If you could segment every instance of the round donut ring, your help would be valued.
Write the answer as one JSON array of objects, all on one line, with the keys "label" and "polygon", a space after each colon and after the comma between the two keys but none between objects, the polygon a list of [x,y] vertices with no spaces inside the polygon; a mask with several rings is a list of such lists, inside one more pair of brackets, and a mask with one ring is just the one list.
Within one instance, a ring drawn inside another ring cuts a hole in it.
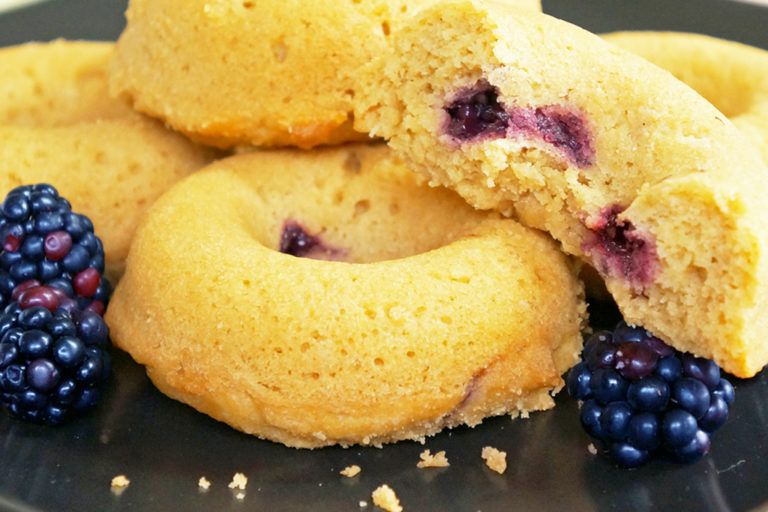
[{"label": "round donut ring", "polygon": [[122,102],[110,98],[107,91],[106,69],[114,47],[113,43],[56,41],[49,43],[32,43],[0,50],[0,185],[2,196],[18,185],[43,182],[51,183],[71,202],[74,210],[87,216],[93,221],[96,233],[103,241],[108,273],[112,279],[119,275],[134,231],[142,215],[157,197],[179,179],[206,164],[213,156],[210,151],[200,148],[156,121],[135,112]]},{"label": "round donut ring", "polygon": [[146,367],[149,376],[161,391],[243,431],[296,447],[384,443],[405,439],[419,439],[456,424],[475,425],[488,415],[517,415],[554,406],[551,393],[562,386],[561,374],[576,362],[581,345],[580,331],[585,317],[582,285],[550,237],[490,213],[475,211],[450,191],[428,187],[413,173],[389,157],[387,146],[356,145],[307,152],[275,151],[239,155],[218,162],[180,182],[156,202],[137,233],[124,275],[115,292],[106,315],[114,343]]},{"label": "round donut ring", "polygon": [[638,55],[666,70],[694,89],[727,116],[757,147],[768,163],[768,51],[735,42],[698,34],[673,32],[628,31],[602,35],[606,40]]}]

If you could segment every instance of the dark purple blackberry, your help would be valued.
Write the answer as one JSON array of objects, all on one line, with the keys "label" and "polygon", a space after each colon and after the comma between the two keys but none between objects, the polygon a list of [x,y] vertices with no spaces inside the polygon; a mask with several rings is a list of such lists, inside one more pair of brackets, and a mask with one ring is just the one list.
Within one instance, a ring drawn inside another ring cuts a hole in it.
[{"label": "dark purple blackberry", "polygon": [[566,381],[569,394],[581,401],[581,422],[587,433],[622,467],[637,467],[656,454],[677,462],[689,463],[697,461],[709,451],[711,434],[726,422],[729,407],[734,398],[734,389],[728,381],[720,376],[720,369],[713,361],[678,352],[643,329],[620,322],[613,332],[599,331],[588,339],[582,352],[582,361],[572,368]]},{"label": "dark purple blackberry", "polygon": [[[58,425],[95,406],[101,395],[110,372],[109,335],[108,327],[101,316],[93,311],[76,309],[73,300],[62,294],[53,292],[48,295],[54,298],[45,305],[35,305],[25,308],[17,302],[11,302],[0,315],[0,404],[13,415],[27,421],[52,425]],[[26,293],[41,292],[35,288],[30,288]],[[64,308],[58,301],[59,296],[63,297]],[[37,287],[49,292],[49,287]]]},{"label": "dark purple blackberry", "polygon": [[0,207],[0,240],[2,247],[0,254],[0,296],[3,305],[9,303],[16,288],[26,283],[50,285],[63,290],[77,301],[78,306],[102,314],[111,294],[111,287],[104,275],[104,253],[101,241],[94,235],[92,222],[85,216],[72,212],[70,203],[58,194],[55,188],[46,184],[18,186],[8,194]]}]

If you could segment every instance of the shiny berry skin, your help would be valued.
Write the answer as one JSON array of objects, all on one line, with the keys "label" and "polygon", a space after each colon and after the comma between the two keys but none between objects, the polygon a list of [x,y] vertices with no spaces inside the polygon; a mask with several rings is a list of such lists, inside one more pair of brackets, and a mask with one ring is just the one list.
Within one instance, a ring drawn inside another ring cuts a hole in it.
[{"label": "shiny berry skin", "polygon": [[661,427],[662,439],[665,444],[674,447],[682,446],[690,442],[695,435],[698,429],[698,424],[695,417],[690,413],[681,409],[673,409],[664,414]]},{"label": "shiny berry skin", "polygon": [[92,222],[82,215],[72,212],[70,203],[58,194],[55,188],[46,184],[18,186],[8,194],[0,207],[0,239],[2,246],[0,253],[0,306],[10,302],[16,289],[28,282],[59,288],[72,298],[78,301],[80,308],[86,308],[103,313],[111,292],[111,287],[104,276],[104,253],[101,241],[94,235]]},{"label": "shiny berry skin", "polygon": [[689,442],[671,451],[671,456],[673,460],[677,462],[690,464],[699,460],[709,452],[711,444],[710,436],[702,430],[697,430]]},{"label": "shiny berry skin", "polygon": [[698,420],[699,426],[706,432],[711,434],[724,424],[728,417],[728,405],[722,397],[713,395],[711,403],[705,414]]},{"label": "shiny berry skin", "polygon": [[600,419],[601,430],[608,439],[612,441],[624,441],[628,436],[628,429],[633,412],[632,408],[627,402],[621,401],[608,403],[603,410]]},{"label": "shiny berry skin", "polygon": [[594,438],[602,439],[604,436],[600,422],[600,418],[604,408],[593,399],[589,399],[582,404],[580,412],[581,423],[588,434]]},{"label": "shiny berry skin", "polygon": [[628,443],[622,442],[612,443],[609,452],[612,459],[619,465],[626,468],[635,468],[640,466],[648,460],[650,453],[646,450],[639,449]]},{"label": "shiny berry skin", "polygon": [[590,394],[590,385],[591,373],[588,366],[584,362],[580,362],[570,370],[567,380],[567,388],[570,395],[580,400],[586,399]]},{"label": "shiny berry skin", "polygon": [[641,450],[653,450],[657,448],[661,442],[660,433],[660,422],[657,414],[645,412],[634,415],[631,419],[628,426],[628,443]]},{"label": "shiny berry skin", "polygon": [[638,379],[649,375],[654,371],[658,356],[650,347],[638,342],[628,342],[621,345],[616,355],[616,361],[615,366],[625,378],[632,379]]},{"label": "shiny berry skin", "polygon": [[684,354],[682,358],[683,374],[687,376],[698,380],[704,383],[709,389],[713,389],[718,385],[720,378],[720,368],[714,361],[697,357],[690,354]]},{"label": "shiny berry skin", "polygon": [[652,375],[633,381],[629,385],[627,391],[627,400],[632,407],[638,411],[649,412],[660,412],[667,408],[670,397],[670,389],[667,383],[661,378],[657,376]]},{"label": "shiny berry skin", "polygon": [[722,377],[713,391],[712,389],[712,394],[723,399],[727,405],[731,405],[735,397],[735,391],[733,387],[730,382],[723,378]]},{"label": "shiny berry skin", "polygon": [[[52,425],[58,425],[95,406],[102,393],[110,372],[109,331],[102,318],[95,313],[57,308],[51,311],[41,305],[23,309],[18,302],[11,302],[0,315],[0,404],[14,416],[27,421]],[[38,288],[32,287],[21,292],[20,297]]]},{"label": "shiny berry skin", "polygon": [[595,370],[590,381],[590,389],[593,395],[600,403],[605,404],[623,399],[628,385],[618,372],[612,369],[600,369]]},{"label": "shiny berry skin", "polygon": [[710,394],[708,389],[701,381],[690,378],[682,378],[674,383],[672,387],[672,400],[681,408],[691,413],[697,420],[704,416],[708,409],[710,404]]},{"label": "shiny berry skin", "polygon": [[582,351],[582,361],[573,367],[566,380],[568,392],[581,403],[580,417],[582,425],[597,447],[607,454],[621,467],[634,468],[657,456],[672,462],[692,463],[707,455],[711,445],[710,435],[724,424],[735,395],[733,386],[721,376],[719,367],[712,361],[680,353],[644,329],[621,322],[613,332],[599,331],[588,338]]}]

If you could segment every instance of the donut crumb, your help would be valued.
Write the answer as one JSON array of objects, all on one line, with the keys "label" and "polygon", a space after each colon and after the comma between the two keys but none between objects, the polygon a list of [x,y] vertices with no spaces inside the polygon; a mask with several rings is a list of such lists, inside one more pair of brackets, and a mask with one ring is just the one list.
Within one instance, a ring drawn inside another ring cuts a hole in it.
[{"label": "donut crumb", "polygon": [[242,473],[234,473],[232,480],[227,486],[231,489],[236,489],[245,490],[247,484],[248,478]]},{"label": "donut crumb", "polygon": [[119,495],[130,485],[130,481],[124,474],[119,474],[112,478],[111,483],[111,490],[114,494]]},{"label": "donut crumb", "polygon": [[353,477],[357,475],[361,472],[361,470],[360,466],[356,465],[350,465],[352,466],[347,466],[344,470],[340,471],[340,474],[346,477],[352,478]]},{"label": "donut crumb", "polygon": [[437,452],[433,456],[430,451],[427,449],[420,453],[420,460],[417,464],[417,468],[443,467],[447,467],[450,465],[445,454],[445,450]]},{"label": "donut crumb", "polygon": [[506,456],[506,452],[502,451],[490,446],[486,446],[482,448],[481,457],[486,461],[486,465],[492,470],[500,474],[504,473],[507,467]]},{"label": "donut crumb", "polygon": [[366,508],[368,505],[367,501],[361,500],[359,502],[359,507],[362,508]]},{"label": "donut crumb", "polygon": [[209,489],[211,484],[209,480],[204,476],[201,476],[199,480],[198,481],[198,487],[203,490],[207,490]]},{"label": "donut crumb", "polygon": [[380,508],[389,512],[402,512],[403,508],[402,508],[396,495],[393,489],[386,484],[383,484],[373,491],[372,495],[373,503]]}]

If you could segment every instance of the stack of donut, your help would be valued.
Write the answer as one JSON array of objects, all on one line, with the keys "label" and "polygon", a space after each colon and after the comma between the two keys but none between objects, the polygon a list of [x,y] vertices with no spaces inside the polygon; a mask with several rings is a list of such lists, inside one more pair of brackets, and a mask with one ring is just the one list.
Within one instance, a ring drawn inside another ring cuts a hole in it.
[{"label": "stack of donut", "polygon": [[[384,143],[359,143],[370,136],[351,130],[354,71],[389,48],[389,39],[417,10],[435,2],[380,1],[369,4],[326,2],[268,2],[264,4],[165,0],[133,0],[111,69],[111,91],[197,140],[222,147],[239,147],[239,155],[214,163],[175,186],[155,204],[133,242],[125,275],[117,288],[107,314],[114,342],[146,366],[149,376],[161,391],[245,432],[298,447],[381,443],[425,437],[451,425],[475,425],[490,415],[523,415],[553,406],[552,393],[563,387],[562,375],[578,358],[586,313],[582,285],[576,277],[577,268],[550,237],[490,211],[477,211],[448,189],[432,188],[395,158]],[[539,11],[537,0],[508,2]],[[315,149],[264,149],[284,145]]]},{"label": "stack of donut", "polygon": [[[541,14],[539,1],[380,0],[342,4],[330,1],[229,2],[205,0],[130,0],[127,26],[115,48],[109,71],[110,101],[100,80],[98,127],[112,111],[150,124],[197,155],[193,169],[213,155],[143,116],[155,117],[196,142],[235,152],[168,186],[152,186],[159,196],[135,231],[127,229],[130,248],[125,269],[106,314],[114,343],[131,354],[161,391],[243,431],[295,447],[384,443],[405,439],[421,439],[448,427],[477,424],[490,415],[523,415],[551,407],[563,375],[578,359],[587,312],[579,269],[594,266],[628,321],[644,326],[677,348],[712,358],[736,376],[752,376],[768,361],[768,348],[759,338],[768,316],[768,229],[763,227],[764,117],[748,114],[738,102],[719,104],[734,122],[673,76],[585,31]],[[77,162],[111,161],[102,149]],[[678,62],[660,62],[692,80]],[[103,45],[100,74],[113,49]],[[691,83],[717,104],[705,85]],[[130,168],[119,176],[142,167],[126,156]],[[72,117],[93,118],[73,107]]]},{"label": "stack of donut", "polygon": [[110,98],[107,89],[107,67],[114,50],[114,43],[59,41],[48,43],[32,43],[0,50],[0,99],[0,193],[4,196],[18,185],[42,182],[53,184],[72,204],[74,210],[93,219],[95,231],[104,244],[107,273],[114,280],[121,274],[132,236],[143,214],[159,195],[180,179],[211,161],[216,153],[193,143],[149,117],[140,114],[121,101]]}]

